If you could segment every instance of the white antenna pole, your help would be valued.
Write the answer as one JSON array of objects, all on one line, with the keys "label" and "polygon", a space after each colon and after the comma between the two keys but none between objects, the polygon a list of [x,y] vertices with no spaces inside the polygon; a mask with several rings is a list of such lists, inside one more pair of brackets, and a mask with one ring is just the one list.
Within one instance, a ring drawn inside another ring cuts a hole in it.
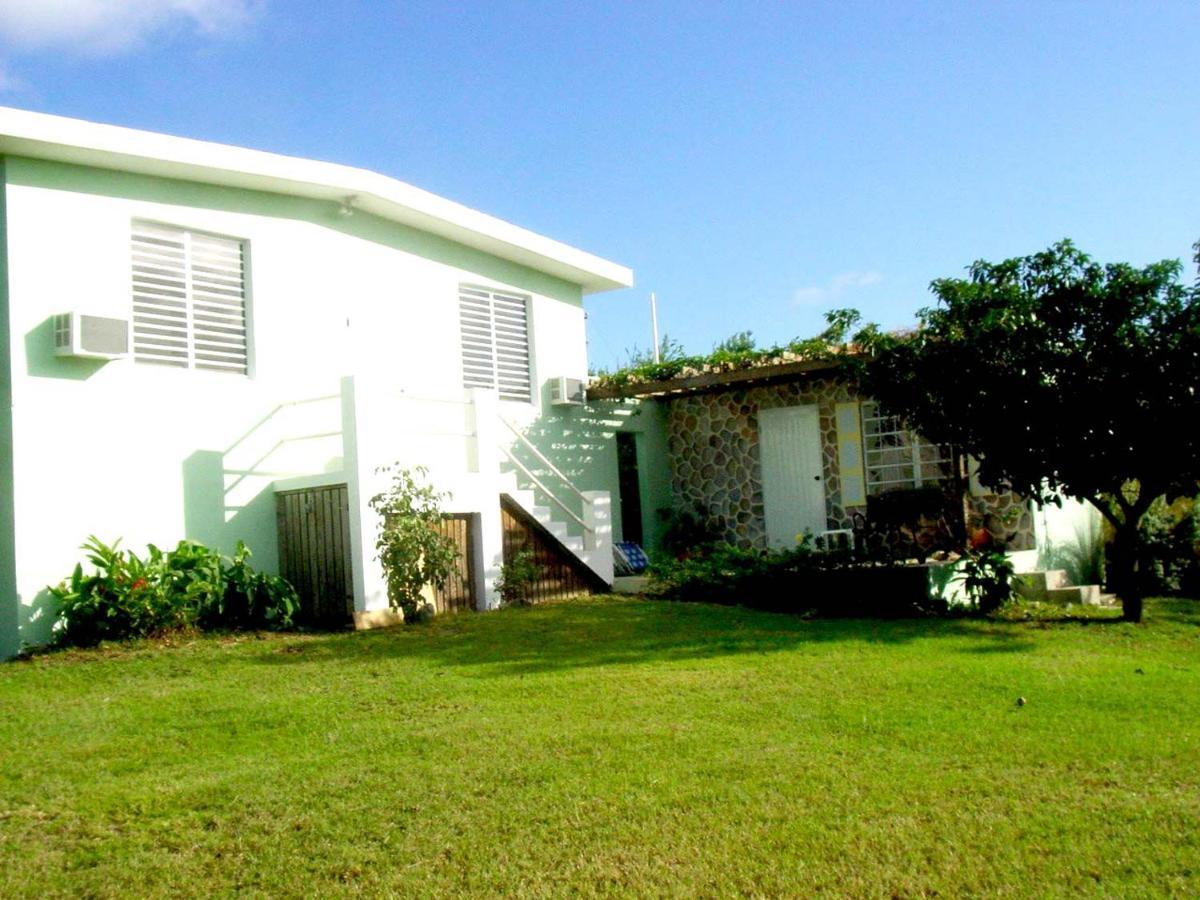
[{"label": "white antenna pole", "polygon": [[651,292],[650,297],[651,322],[652,324],[653,356],[654,362],[657,364],[661,362],[660,355],[660,344],[655,293]]}]

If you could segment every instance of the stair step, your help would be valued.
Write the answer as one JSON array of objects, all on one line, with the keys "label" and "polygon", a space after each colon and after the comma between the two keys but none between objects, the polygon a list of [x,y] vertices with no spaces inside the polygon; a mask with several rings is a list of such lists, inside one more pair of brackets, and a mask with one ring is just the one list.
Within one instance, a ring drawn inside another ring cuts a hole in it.
[{"label": "stair step", "polygon": [[1053,570],[1016,573],[1013,577],[1013,587],[1015,592],[1024,599],[1039,602],[1047,600],[1049,592],[1070,589],[1069,579],[1065,570],[1057,569]]},{"label": "stair step", "polygon": [[550,520],[541,522],[542,526],[550,533],[562,543],[565,538],[569,536],[569,531],[566,523],[554,520]]},{"label": "stair step", "polygon": [[1046,591],[1046,598],[1048,602],[1062,604],[1077,604],[1100,605],[1101,601],[1100,586],[1094,585],[1085,585],[1054,588]]}]

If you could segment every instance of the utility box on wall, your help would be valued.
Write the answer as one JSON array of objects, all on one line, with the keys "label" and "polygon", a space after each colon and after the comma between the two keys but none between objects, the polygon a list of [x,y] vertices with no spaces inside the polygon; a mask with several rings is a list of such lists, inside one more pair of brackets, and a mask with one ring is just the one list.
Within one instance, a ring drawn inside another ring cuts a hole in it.
[{"label": "utility box on wall", "polygon": [[120,359],[129,355],[129,322],[125,319],[106,317],[71,312],[54,316],[55,352],[56,356],[104,360]]},{"label": "utility box on wall", "polygon": [[560,376],[551,380],[551,404],[558,406],[568,405],[575,406],[584,405],[586,398],[585,385],[582,379]]}]

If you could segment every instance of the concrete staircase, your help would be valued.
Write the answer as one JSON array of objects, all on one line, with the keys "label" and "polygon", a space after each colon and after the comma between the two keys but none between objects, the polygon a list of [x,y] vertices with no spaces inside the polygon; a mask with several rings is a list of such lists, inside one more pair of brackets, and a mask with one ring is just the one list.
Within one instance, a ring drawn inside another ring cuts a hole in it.
[{"label": "concrete staircase", "polygon": [[[555,509],[538,503],[535,491],[521,486],[516,473],[509,471],[500,474],[500,492],[533,519],[564,549],[569,552],[609,587],[614,582],[611,532],[608,527],[603,528],[602,533],[589,539],[572,528],[565,514],[556,515]],[[605,498],[602,523],[607,526],[607,495]],[[600,498],[589,498],[594,504]]]},{"label": "concrete staircase", "polygon": [[1065,605],[1074,604],[1099,605],[1109,605],[1112,597],[1101,593],[1100,585],[1070,585],[1066,570],[1044,570],[1015,573],[1013,577],[1013,585],[1015,593],[1022,598],[1029,601]]}]

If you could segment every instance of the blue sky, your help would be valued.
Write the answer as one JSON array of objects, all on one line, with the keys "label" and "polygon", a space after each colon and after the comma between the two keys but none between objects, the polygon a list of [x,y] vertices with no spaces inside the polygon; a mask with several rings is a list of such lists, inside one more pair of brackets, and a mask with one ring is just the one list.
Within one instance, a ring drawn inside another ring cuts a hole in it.
[{"label": "blue sky", "polygon": [[588,299],[592,363],[613,366],[634,345],[648,346],[647,292],[657,292],[663,330],[697,352],[733,332],[750,328],[762,344],[816,333],[827,308],[852,305],[886,326],[903,326],[927,302],[930,279],[960,273],[971,260],[1028,253],[1067,235],[1097,257],[1135,262],[1188,257],[1200,230],[1200,5],[1193,3],[604,3],[446,3],[238,0],[0,0],[0,103],[346,163],[378,170],[633,267],[637,288]]}]

